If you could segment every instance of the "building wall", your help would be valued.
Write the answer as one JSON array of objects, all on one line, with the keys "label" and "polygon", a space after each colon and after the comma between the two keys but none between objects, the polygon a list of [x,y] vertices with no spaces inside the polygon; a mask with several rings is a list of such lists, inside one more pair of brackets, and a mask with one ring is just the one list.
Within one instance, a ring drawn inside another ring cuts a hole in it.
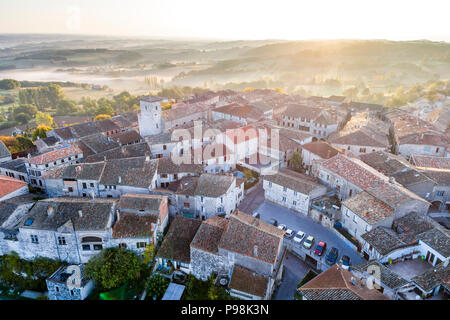
[{"label": "building wall", "polygon": [[366,146],[362,146],[343,144],[331,143],[333,146],[348,151],[346,152],[351,153],[357,156],[364,154],[381,151],[388,151],[388,147],[380,147]]},{"label": "building wall", "polygon": [[204,281],[208,279],[213,273],[223,273],[227,274],[231,271],[232,266],[229,261],[225,257],[218,254],[215,254],[194,248],[191,247],[190,250],[191,263],[191,267],[192,273],[195,277]]},{"label": "building wall", "polygon": [[47,279],[46,282],[48,290],[48,298],[51,300],[84,300],[91,293],[94,288],[94,284],[92,280],[90,280],[83,286],[81,288],[75,287],[70,288],[65,284],[60,283]]},{"label": "building wall", "polygon": [[398,147],[398,153],[406,158],[414,154],[419,155],[423,155],[434,156],[443,157],[445,156],[446,148],[442,146],[421,145],[411,144],[399,144]]},{"label": "building wall", "polygon": [[138,116],[139,128],[139,132],[141,136],[146,137],[144,136],[155,135],[161,133],[163,129],[161,105],[160,101],[152,103],[140,100],[140,105],[141,111]]}]

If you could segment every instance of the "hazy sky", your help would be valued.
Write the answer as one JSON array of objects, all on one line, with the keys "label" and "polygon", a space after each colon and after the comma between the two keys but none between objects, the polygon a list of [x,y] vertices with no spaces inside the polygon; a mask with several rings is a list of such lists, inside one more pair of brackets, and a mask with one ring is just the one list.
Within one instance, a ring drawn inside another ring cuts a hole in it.
[{"label": "hazy sky", "polygon": [[263,0],[0,0],[0,33],[57,33],[162,37],[178,37],[232,39],[339,39],[347,38],[382,39],[402,40],[409,39],[425,39],[450,41],[450,0],[444,0],[273,0],[269,1]]}]

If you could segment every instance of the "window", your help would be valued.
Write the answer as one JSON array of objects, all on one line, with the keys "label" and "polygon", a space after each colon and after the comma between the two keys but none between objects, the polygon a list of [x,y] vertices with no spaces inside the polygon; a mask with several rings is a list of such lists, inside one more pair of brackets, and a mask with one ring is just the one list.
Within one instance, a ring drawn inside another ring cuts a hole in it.
[{"label": "window", "polygon": [[73,187],[68,187],[68,191],[71,192],[73,192]]},{"label": "window", "polygon": [[285,202],[286,202],[286,197],[282,197],[282,201]]},{"label": "window", "polygon": [[446,191],[437,191],[436,194],[437,196],[442,197],[444,196],[445,192]]},{"label": "window", "polygon": [[120,243],[119,246],[119,248],[127,248],[127,244],[125,243]]},{"label": "window", "polygon": [[298,194],[298,192],[296,191],[294,191],[294,196],[297,196]]},{"label": "window", "polygon": [[73,297],[74,295],[74,291],[72,290],[70,290],[70,293]]},{"label": "window", "polygon": [[161,178],[167,178],[167,174],[161,174]]},{"label": "window", "polygon": [[293,201],[293,205],[296,206],[297,205],[296,201]]},{"label": "window", "polygon": [[91,249],[90,245],[82,245],[82,250],[85,251],[90,251]]},{"label": "window", "polygon": [[36,235],[31,235],[31,242],[37,244],[39,243],[38,238]]},{"label": "window", "polygon": [[360,150],[358,150],[362,153],[365,153],[366,152],[366,148],[360,148]]},{"label": "window", "polygon": [[65,237],[59,236],[58,239],[58,245],[66,245],[66,241]]},{"label": "window", "polygon": [[167,146],[165,145],[163,145],[163,150],[167,150]]},{"label": "window", "polygon": [[90,187],[93,188],[94,187],[94,183],[90,183]]},{"label": "window", "polygon": [[287,190],[287,188],[285,187],[283,187],[283,192],[286,192]]},{"label": "window", "polygon": [[353,220],[356,224],[357,220],[356,215],[353,216]]},{"label": "window", "polygon": [[184,207],[189,208],[190,207],[190,203],[184,203]]},{"label": "window", "polygon": [[58,286],[55,286],[56,293],[57,292],[59,292],[60,291]]},{"label": "window", "polygon": [[204,200],[204,197],[202,195],[201,197],[201,201],[203,204]]},{"label": "window", "polygon": [[103,249],[101,248],[103,248],[101,244],[94,244],[93,246],[95,251],[99,251]]},{"label": "window", "polygon": [[138,249],[143,248],[145,248],[147,244],[146,242],[137,242],[137,244],[136,244]]},{"label": "window", "polygon": [[269,186],[271,189],[272,186],[272,182],[269,182]]},{"label": "window", "polygon": [[87,188],[87,184],[86,183],[82,183],[83,189],[86,189]]},{"label": "window", "polygon": [[176,174],[174,174],[174,179],[177,180],[178,179],[178,175]]},{"label": "window", "polygon": [[223,205],[223,197],[221,197],[221,202]]}]

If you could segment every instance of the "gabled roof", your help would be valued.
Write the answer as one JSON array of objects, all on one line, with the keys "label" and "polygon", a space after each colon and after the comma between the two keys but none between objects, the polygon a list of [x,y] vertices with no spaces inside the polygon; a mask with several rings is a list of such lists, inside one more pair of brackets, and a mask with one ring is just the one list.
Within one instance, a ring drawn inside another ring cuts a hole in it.
[{"label": "gabled roof", "polygon": [[[85,198],[53,198],[44,200],[38,201],[30,211],[25,220],[22,224],[20,228],[26,228],[46,230],[57,230],[64,225],[72,227],[74,231],[107,230],[112,222],[114,209],[117,201],[110,199],[101,199],[97,198],[93,200]],[[52,208],[53,212],[49,217],[48,208]],[[82,217],[78,216],[81,209]]]},{"label": "gabled roof", "polygon": [[[361,284],[361,281],[355,278],[352,273],[339,267],[338,265],[334,265],[298,289],[308,300],[387,300],[389,299],[377,290],[368,289],[367,286]],[[352,283],[352,278],[354,279],[354,283]]]},{"label": "gabled roof", "polygon": [[26,182],[6,176],[0,175],[0,198],[1,198],[22,188],[26,186],[27,186],[27,182]]},{"label": "gabled roof", "polygon": [[387,145],[379,142],[380,141],[376,140],[361,130],[358,130],[342,136],[337,138],[332,139],[330,142],[334,144],[347,145],[361,146],[374,147],[378,147],[380,148],[387,147]]},{"label": "gabled roof", "polygon": [[450,235],[444,231],[441,231],[436,228],[427,231],[417,236],[418,239],[426,244],[435,250],[440,254],[447,258],[450,257]]},{"label": "gabled roof", "polygon": [[31,164],[41,165],[61,159],[68,157],[77,155],[83,152],[79,147],[77,143],[68,144],[56,147],[55,149],[36,156],[32,157],[28,160]]},{"label": "gabled roof", "polygon": [[177,215],[171,224],[167,233],[165,236],[160,248],[157,253],[157,257],[186,263],[190,263],[190,245],[196,234],[201,224],[201,221]]},{"label": "gabled roof", "polygon": [[223,249],[231,251],[273,264],[275,264],[277,255],[282,239],[284,232],[269,224],[258,219],[252,217],[248,214],[236,210],[230,217],[227,230],[223,235],[220,242],[219,247]]},{"label": "gabled roof", "polygon": [[231,289],[250,294],[254,296],[260,297],[264,298],[265,296],[269,281],[268,277],[258,274],[253,271],[243,267],[239,265],[235,265],[233,271],[230,281],[229,288]]},{"label": "gabled roof", "polygon": [[228,227],[228,220],[225,219],[218,216],[215,216],[205,221],[203,221],[194,238],[190,246],[193,248],[215,254],[217,254],[221,238]]},{"label": "gabled roof", "polygon": [[346,200],[342,204],[344,205],[366,222],[371,225],[383,220],[389,217],[393,214],[395,210],[386,204],[382,201],[363,191]]},{"label": "gabled roof", "polygon": [[157,160],[147,160],[146,157],[139,157],[135,158],[128,158],[107,160],[100,180],[100,184],[107,185],[119,185],[146,188],[150,187],[150,185],[157,170]]},{"label": "gabled roof", "polygon": [[434,289],[438,286],[444,286],[448,291],[450,287],[450,266],[444,266],[444,262],[441,263],[432,268],[417,276],[412,279],[417,285],[425,291],[428,292]]},{"label": "gabled roof", "polygon": [[284,168],[274,174],[266,175],[265,174],[264,179],[273,183],[287,188],[298,192],[302,194],[309,195],[313,191],[319,188],[326,188],[319,184],[316,180],[309,176]]},{"label": "gabled roof", "polygon": [[301,146],[303,147],[302,148],[318,156],[323,159],[329,159],[333,157],[338,154],[340,150],[332,146],[328,143],[323,141],[314,141]]},{"label": "gabled roof", "polygon": [[420,155],[411,155],[410,159],[411,163],[412,163],[418,167],[427,168],[449,169],[450,169],[450,158],[441,157],[437,157]]}]

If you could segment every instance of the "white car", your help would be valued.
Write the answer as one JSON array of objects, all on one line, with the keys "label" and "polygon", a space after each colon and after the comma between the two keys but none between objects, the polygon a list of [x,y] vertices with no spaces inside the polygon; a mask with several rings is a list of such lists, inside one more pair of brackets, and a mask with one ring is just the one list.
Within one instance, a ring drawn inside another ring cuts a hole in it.
[{"label": "white car", "polygon": [[314,239],[315,240],[313,236],[308,236],[304,242],[303,245],[306,249],[310,249],[314,243]]},{"label": "white car", "polygon": [[298,231],[294,238],[294,241],[298,243],[300,243],[303,239],[305,237],[305,233],[302,231]]},{"label": "white car", "polygon": [[278,227],[279,229],[285,231],[287,228],[287,226],[283,224],[280,224]]},{"label": "white car", "polygon": [[285,235],[285,237],[290,238],[294,235],[294,231],[290,229],[287,229]]}]

